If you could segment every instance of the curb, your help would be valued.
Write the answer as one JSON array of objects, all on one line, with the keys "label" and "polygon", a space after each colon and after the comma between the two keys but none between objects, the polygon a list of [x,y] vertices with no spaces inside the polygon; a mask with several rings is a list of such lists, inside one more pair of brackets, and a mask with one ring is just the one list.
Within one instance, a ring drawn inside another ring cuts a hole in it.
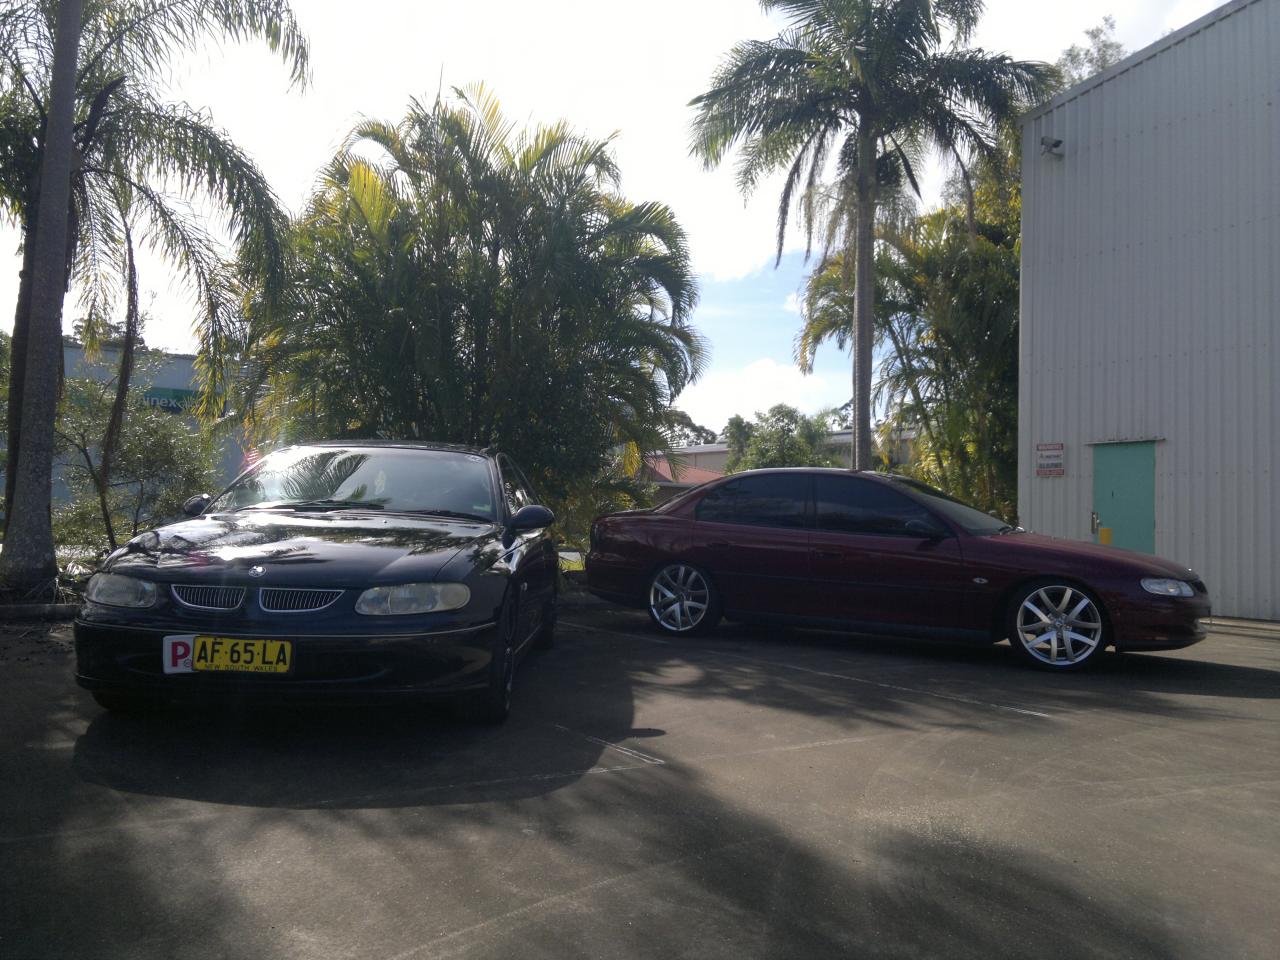
[{"label": "curb", "polygon": [[20,604],[0,605],[0,623],[16,621],[44,620],[49,621],[68,621],[74,619],[80,609],[79,604],[69,603],[58,603],[54,604]]},{"label": "curb", "polygon": [[1220,634],[1234,636],[1243,636],[1258,639],[1280,641],[1280,623],[1268,621],[1256,621],[1232,619],[1225,619],[1219,620],[1211,618],[1204,621],[1205,626],[1211,634]]}]

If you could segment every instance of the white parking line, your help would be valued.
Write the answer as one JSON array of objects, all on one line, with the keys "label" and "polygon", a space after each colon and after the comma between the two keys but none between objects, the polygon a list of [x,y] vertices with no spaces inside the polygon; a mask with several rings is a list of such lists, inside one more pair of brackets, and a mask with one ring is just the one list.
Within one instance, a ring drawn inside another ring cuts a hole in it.
[{"label": "white parking line", "polygon": [[851,675],[819,670],[781,662],[681,643],[625,632],[599,628],[569,621],[560,620],[565,626],[585,631],[617,636],[659,645],[675,647],[684,650],[694,650],[756,664],[877,687],[883,689],[907,693],[1045,719],[1054,719],[1050,714],[1005,704],[996,703],[872,680]]},{"label": "white parking line", "polygon": [[664,764],[664,760],[621,745],[617,743],[592,736],[559,724],[550,724],[553,728],[572,735],[581,737],[593,743],[600,745],[649,764],[659,765]]}]

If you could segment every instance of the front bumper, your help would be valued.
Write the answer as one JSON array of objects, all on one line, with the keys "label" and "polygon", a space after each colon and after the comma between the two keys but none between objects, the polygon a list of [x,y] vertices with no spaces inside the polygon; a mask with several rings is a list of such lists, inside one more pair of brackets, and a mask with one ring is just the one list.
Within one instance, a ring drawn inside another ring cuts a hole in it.
[{"label": "front bumper", "polygon": [[[206,631],[115,625],[79,620],[75,621],[76,681],[89,690],[124,692],[166,699],[183,699],[232,697],[341,699],[450,696],[484,687],[497,633],[494,623],[429,632],[405,634],[332,635],[213,629]],[[229,672],[164,673],[162,658],[163,637],[194,632],[234,638],[290,640],[294,646],[292,670],[285,675]]]},{"label": "front bumper", "polygon": [[1156,650],[1168,650],[1186,647],[1204,640],[1208,632],[1202,620],[1210,616],[1211,606],[1207,594],[1198,593],[1192,598],[1155,598],[1128,605],[1116,625],[1116,648],[1123,651]]}]

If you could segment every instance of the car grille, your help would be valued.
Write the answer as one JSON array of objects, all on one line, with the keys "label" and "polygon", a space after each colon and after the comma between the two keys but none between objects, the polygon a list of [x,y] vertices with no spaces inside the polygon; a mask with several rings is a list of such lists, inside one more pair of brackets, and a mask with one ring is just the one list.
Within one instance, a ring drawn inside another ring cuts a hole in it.
[{"label": "car grille", "polygon": [[172,593],[178,601],[186,606],[209,610],[231,610],[240,606],[245,592],[244,587],[218,586],[172,585]]},{"label": "car grille", "polygon": [[260,603],[263,610],[270,612],[285,612],[290,613],[313,612],[326,608],[336,601],[342,594],[343,590],[334,590],[295,588],[268,588],[260,591]]}]

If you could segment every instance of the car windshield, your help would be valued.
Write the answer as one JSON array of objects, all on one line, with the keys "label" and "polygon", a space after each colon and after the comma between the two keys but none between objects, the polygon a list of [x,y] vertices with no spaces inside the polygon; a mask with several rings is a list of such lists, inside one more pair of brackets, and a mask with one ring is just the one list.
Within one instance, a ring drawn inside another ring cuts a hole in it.
[{"label": "car windshield", "polygon": [[904,477],[893,476],[892,481],[908,488],[927,506],[971,534],[976,535],[992,535],[1013,532],[1017,529],[999,519],[967,505],[924,483]]},{"label": "car windshield", "polygon": [[402,448],[295,447],[268,455],[248,473],[237,480],[209,506],[210,512],[262,508],[334,510],[352,508],[376,509],[395,512],[421,512],[491,521],[497,516],[491,469],[485,457],[461,452]]}]

